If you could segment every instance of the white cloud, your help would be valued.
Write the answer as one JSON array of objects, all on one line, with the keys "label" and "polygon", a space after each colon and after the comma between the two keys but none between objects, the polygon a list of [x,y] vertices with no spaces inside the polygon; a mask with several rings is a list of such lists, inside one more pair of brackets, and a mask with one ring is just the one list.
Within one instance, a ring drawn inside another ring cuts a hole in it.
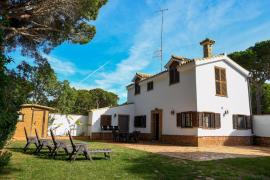
[{"label": "white cloud", "polygon": [[[165,57],[167,57],[171,54],[182,55],[181,53],[187,54],[192,56],[196,55],[193,47],[200,48],[198,40],[201,40],[210,34],[211,35],[217,30],[238,22],[250,20],[260,15],[260,11],[258,7],[251,3],[239,3],[235,0],[221,1],[217,3],[208,2],[209,6],[204,5],[207,3],[201,1],[176,1],[166,1],[167,3],[161,6],[170,10],[165,12],[164,33],[164,42]],[[84,85],[88,83],[86,82],[79,86],[77,83],[77,87],[100,87],[117,93],[123,102],[126,97],[126,90],[125,88],[130,82],[135,73],[139,71],[151,72],[155,72],[159,71],[159,62],[157,59],[153,59],[153,52],[159,49],[160,31],[160,15],[152,13],[154,14],[150,17],[141,17],[145,19],[138,31],[134,36],[132,45],[129,50],[129,56],[118,63],[113,71],[100,71],[96,73],[90,86]],[[145,2],[149,5],[153,5],[153,1],[149,0]],[[188,48],[189,53],[185,52]]]},{"label": "white cloud", "polygon": [[75,74],[76,73],[76,69],[75,65],[71,62],[67,60],[61,60],[58,58],[54,56],[43,54],[43,58],[44,57],[48,60],[52,67],[56,72],[56,73],[61,74],[66,76]]}]

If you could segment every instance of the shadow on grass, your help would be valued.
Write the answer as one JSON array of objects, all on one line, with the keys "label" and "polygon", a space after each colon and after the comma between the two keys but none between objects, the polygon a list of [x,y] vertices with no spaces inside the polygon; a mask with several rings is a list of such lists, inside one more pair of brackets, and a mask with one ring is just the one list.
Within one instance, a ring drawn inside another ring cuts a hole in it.
[{"label": "shadow on grass", "polygon": [[21,170],[20,169],[7,166],[6,166],[0,169],[0,178],[2,176],[6,176],[14,173],[15,172],[21,172]]},{"label": "shadow on grass", "polygon": [[218,152],[198,151],[196,152],[158,152],[158,154],[171,157],[195,161],[207,161],[225,159],[244,158],[249,158],[262,157],[264,156],[258,155],[253,155],[255,154],[248,155],[250,154],[244,154],[219,152]]},{"label": "shadow on grass", "polygon": [[137,157],[126,159],[126,163],[128,164],[125,168],[125,170],[132,174],[135,174],[139,176],[143,176],[143,179],[177,179],[182,178],[193,179],[199,176],[200,172],[196,171],[196,167],[190,162],[192,161],[178,159],[164,156],[157,155],[152,153],[146,153],[148,154],[138,157]]},{"label": "shadow on grass", "polygon": [[11,174],[16,171],[19,171],[19,169],[8,167],[9,162],[11,157],[12,157],[12,153],[8,151],[5,151],[1,152],[0,150],[0,173],[1,177],[3,175],[7,175]]},{"label": "shadow on grass", "polygon": [[[56,161],[62,161],[73,162],[68,159],[69,156],[63,151],[60,151],[54,159],[52,156],[51,157],[48,150],[47,149],[43,149],[39,154],[35,153],[36,148],[28,148],[26,152],[22,149],[24,148],[19,148],[9,147],[11,148],[7,148],[12,152],[22,153],[22,154],[34,156],[35,158],[51,160]],[[76,161],[90,161],[85,159],[84,155],[81,154],[77,156]],[[96,160],[104,160],[106,159],[102,157],[92,156],[93,161]]]},{"label": "shadow on grass", "polygon": [[135,158],[131,158],[126,160],[129,165],[125,167],[125,170],[132,174],[142,175],[147,179],[180,179],[178,178],[189,179],[203,178],[209,177],[225,179],[238,178],[248,178],[252,177],[256,179],[258,178],[267,179],[270,177],[270,157],[244,158],[239,158],[225,159],[206,161],[197,161],[183,160],[175,158],[163,156],[160,156],[150,153],[149,154]]}]

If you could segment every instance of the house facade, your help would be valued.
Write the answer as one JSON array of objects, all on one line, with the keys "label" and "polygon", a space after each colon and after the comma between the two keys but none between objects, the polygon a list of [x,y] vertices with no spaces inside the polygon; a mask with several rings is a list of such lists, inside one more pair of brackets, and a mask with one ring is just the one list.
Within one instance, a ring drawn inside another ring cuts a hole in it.
[{"label": "house facade", "polygon": [[165,66],[165,70],[157,74],[153,75],[141,73],[136,73],[131,84],[127,86],[127,103],[121,106],[91,110],[89,114],[89,135],[94,139],[110,138],[111,134],[110,127],[117,126],[121,129],[131,132],[135,130],[141,132],[141,138],[145,140],[153,140],[162,142],[196,146],[207,145],[247,145],[251,144],[252,138],[252,122],[250,118],[250,107],[248,78],[249,72],[240,66],[224,54],[220,55],[212,55],[212,47],[215,41],[206,39],[200,43],[203,47],[204,58],[191,59],[175,56],[171,56],[171,58]]}]

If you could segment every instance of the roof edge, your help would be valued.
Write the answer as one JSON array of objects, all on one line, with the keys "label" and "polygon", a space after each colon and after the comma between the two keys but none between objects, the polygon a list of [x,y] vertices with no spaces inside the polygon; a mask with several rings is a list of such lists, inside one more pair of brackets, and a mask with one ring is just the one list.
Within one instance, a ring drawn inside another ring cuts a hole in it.
[{"label": "roof edge", "polygon": [[37,104],[23,104],[19,107],[23,108],[21,107],[33,107],[37,108],[46,109],[50,111],[54,111],[56,109],[51,107],[50,107]]}]

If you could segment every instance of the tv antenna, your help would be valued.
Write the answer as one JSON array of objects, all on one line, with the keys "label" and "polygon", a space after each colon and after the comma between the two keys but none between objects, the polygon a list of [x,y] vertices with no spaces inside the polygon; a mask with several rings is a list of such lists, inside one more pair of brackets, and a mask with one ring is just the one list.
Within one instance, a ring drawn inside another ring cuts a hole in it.
[{"label": "tv antenna", "polygon": [[166,11],[168,11],[168,9],[162,9],[162,8],[158,11],[157,12],[161,13],[161,26],[160,41],[160,51],[159,49],[160,56],[159,54],[160,60],[161,72],[163,69],[163,64],[162,66],[163,62],[163,29],[164,13]]}]

